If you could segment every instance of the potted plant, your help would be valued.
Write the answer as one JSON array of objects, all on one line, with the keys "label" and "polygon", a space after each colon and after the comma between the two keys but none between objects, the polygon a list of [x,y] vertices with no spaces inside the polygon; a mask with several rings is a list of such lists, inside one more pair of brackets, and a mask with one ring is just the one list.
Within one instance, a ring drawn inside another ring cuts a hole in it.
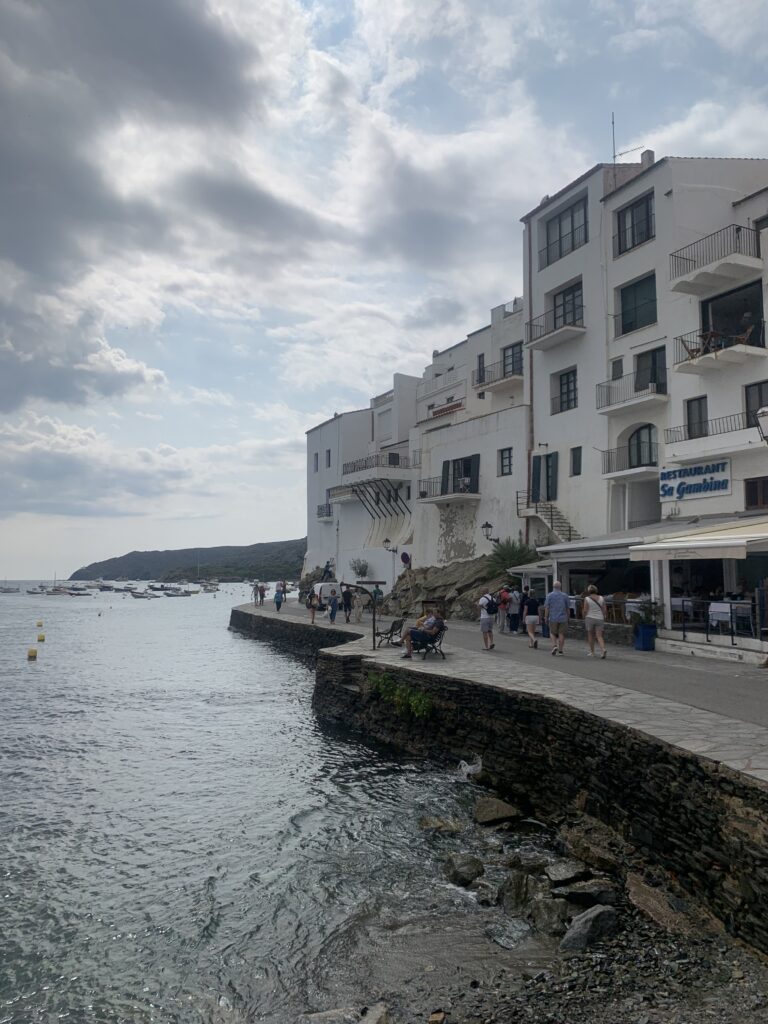
[{"label": "potted plant", "polygon": [[655,640],[657,633],[657,628],[661,621],[661,610],[659,604],[648,597],[639,602],[637,610],[632,612],[632,620],[634,628],[634,646],[636,650],[645,651],[655,651]]}]

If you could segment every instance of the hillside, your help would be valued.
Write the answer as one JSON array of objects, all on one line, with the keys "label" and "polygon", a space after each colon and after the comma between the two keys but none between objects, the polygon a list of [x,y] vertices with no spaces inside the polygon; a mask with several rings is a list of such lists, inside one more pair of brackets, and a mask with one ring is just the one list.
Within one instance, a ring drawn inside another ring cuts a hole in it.
[{"label": "hillside", "polygon": [[165,580],[194,579],[199,578],[240,578],[270,580],[299,578],[306,549],[306,538],[294,540],[260,543],[247,546],[228,546],[158,551],[137,551],[82,567],[70,576],[70,580],[90,580],[94,579]]}]

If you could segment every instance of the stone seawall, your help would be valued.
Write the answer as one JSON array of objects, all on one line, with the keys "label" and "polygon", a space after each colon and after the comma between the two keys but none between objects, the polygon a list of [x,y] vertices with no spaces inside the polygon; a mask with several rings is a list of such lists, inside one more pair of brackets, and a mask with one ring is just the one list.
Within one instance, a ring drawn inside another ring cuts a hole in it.
[{"label": "stone seawall", "polygon": [[[355,729],[380,742],[454,764],[479,756],[501,791],[532,811],[553,815],[580,810],[604,822],[633,844],[640,855],[668,870],[735,935],[768,953],[768,785],[715,762],[675,747],[655,737],[541,695],[505,689],[452,676],[447,662],[444,674],[419,672],[419,662],[387,664],[357,643],[347,650],[320,650],[349,639],[348,633],[330,635],[300,623],[283,621],[278,626],[300,643],[317,644],[315,711],[322,721]],[[263,618],[252,631],[265,636],[277,626]]]}]

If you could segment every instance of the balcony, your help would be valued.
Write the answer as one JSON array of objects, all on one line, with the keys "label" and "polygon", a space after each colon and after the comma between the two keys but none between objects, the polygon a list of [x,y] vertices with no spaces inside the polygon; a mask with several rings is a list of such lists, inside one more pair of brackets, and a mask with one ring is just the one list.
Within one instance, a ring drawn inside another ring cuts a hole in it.
[{"label": "balcony", "polygon": [[719,418],[703,421],[696,421],[680,426],[665,429],[664,435],[666,444],[666,460],[673,462],[693,461],[706,457],[729,454],[754,449],[764,455],[765,447],[757,427],[756,411],[745,411]]},{"label": "balcony", "polygon": [[408,456],[395,451],[387,451],[374,454],[352,461],[344,463],[342,469],[342,475],[345,479],[345,483],[359,483],[368,481],[379,480],[401,481],[410,479],[410,462]]},{"label": "balcony", "polygon": [[438,406],[433,409],[429,410],[424,418],[418,421],[420,423],[425,423],[437,418],[443,417],[462,410],[465,408],[465,400],[462,398],[455,401]]},{"label": "balcony", "polygon": [[737,225],[730,225],[670,254],[670,290],[698,296],[735,287],[762,274],[763,263],[760,254],[759,233],[753,229]]},{"label": "balcony", "polygon": [[649,380],[649,371],[637,371],[596,385],[596,409],[603,415],[640,405],[662,404],[668,401],[666,372],[661,372],[656,369],[656,380]]},{"label": "balcony", "polygon": [[765,328],[764,321],[760,320],[747,327],[741,334],[726,334],[711,330],[697,330],[674,338],[674,369],[679,372],[685,372],[698,374],[725,369],[732,366],[751,362],[755,372],[762,372],[764,359],[768,353],[765,347]]},{"label": "balcony", "polygon": [[421,381],[417,386],[417,400],[433,394],[445,388],[455,388],[461,381],[461,377],[454,371],[450,371],[436,376],[431,379]]},{"label": "balcony", "polygon": [[511,392],[523,381],[523,361],[522,357],[505,362],[501,361],[485,366],[482,371],[472,371],[472,387],[479,390],[481,389],[487,392]]},{"label": "balcony", "polygon": [[463,502],[467,503],[478,502],[481,496],[477,489],[473,489],[471,477],[463,477],[449,478],[446,482],[440,476],[419,480],[417,491],[418,499],[427,503],[440,504],[455,502]]},{"label": "balcony", "polygon": [[658,465],[658,444],[654,442],[643,442],[632,446],[624,446],[602,452],[602,473],[606,476],[630,476],[636,479],[651,479],[656,476],[656,472]]},{"label": "balcony", "polygon": [[329,502],[325,504],[321,504],[317,506],[317,520],[331,520],[333,517],[333,511],[332,506]]},{"label": "balcony", "polygon": [[566,311],[552,309],[540,316],[526,323],[526,348],[544,351],[564,343],[573,341],[583,336],[587,332],[584,323],[584,308],[582,304],[570,310]]},{"label": "balcony", "polygon": [[562,395],[556,395],[551,397],[551,415],[555,415],[578,408],[578,398],[575,392]]}]

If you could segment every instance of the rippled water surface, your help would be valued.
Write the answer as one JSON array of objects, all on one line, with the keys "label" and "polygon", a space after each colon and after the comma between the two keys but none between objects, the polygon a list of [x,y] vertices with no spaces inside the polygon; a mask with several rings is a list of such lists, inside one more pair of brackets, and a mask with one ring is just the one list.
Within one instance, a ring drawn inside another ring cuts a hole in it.
[{"label": "rippled water surface", "polygon": [[[427,765],[395,761],[347,739],[324,734],[311,712],[312,670],[278,649],[227,630],[229,607],[245,599],[245,588],[230,587],[218,595],[144,601],[107,593],[88,598],[0,595],[0,1022],[54,1021],[291,1021],[300,1010],[329,1008],[367,994],[378,948],[395,947],[404,923],[432,913],[451,914],[460,898],[441,880],[437,865],[446,841],[417,827],[422,814],[464,814],[471,798],[458,778]],[[36,638],[39,617],[46,635],[37,663],[27,663],[26,651]]]}]

